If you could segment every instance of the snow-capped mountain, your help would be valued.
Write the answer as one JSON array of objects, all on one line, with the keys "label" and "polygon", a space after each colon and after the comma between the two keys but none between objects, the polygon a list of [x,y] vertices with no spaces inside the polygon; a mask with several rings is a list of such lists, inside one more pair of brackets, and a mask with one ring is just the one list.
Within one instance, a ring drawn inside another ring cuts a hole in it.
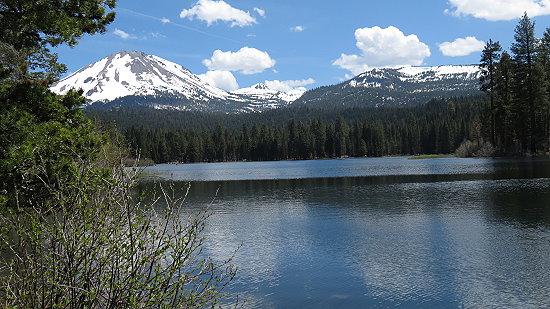
[{"label": "snow-capped mountain", "polygon": [[82,68],[52,86],[51,90],[62,95],[72,88],[83,90],[83,95],[95,106],[111,107],[126,106],[135,106],[164,109],[209,111],[214,112],[240,112],[259,111],[281,107],[298,98],[304,91],[289,94],[266,88],[262,89],[263,93],[250,91],[246,88],[230,93],[211,85],[180,65],[153,55],[147,55],[138,51],[120,51]]},{"label": "snow-capped mountain", "polygon": [[238,89],[230,93],[250,102],[250,107],[257,110],[257,106],[277,108],[281,106],[281,102],[288,104],[300,98],[306,91],[306,89],[301,87],[287,92],[278,91],[270,88],[261,82],[250,87]]},{"label": "snow-capped mountain", "polygon": [[153,55],[147,55],[138,51],[120,51],[82,68],[51,87],[52,91],[62,94],[72,88],[83,89],[83,95],[87,98],[90,105],[108,108],[119,107],[139,107],[176,110],[185,110],[230,113],[263,111],[282,107],[306,104],[313,107],[356,106],[398,106],[425,103],[431,99],[479,93],[478,84],[480,73],[479,68],[473,65],[465,66],[410,67],[373,69],[340,84],[322,87],[309,91],[304,88],[298,88],[288,92],[275,90],[262,83],[230,92],[215,87],[180,65]]},{"label": "snow-capped mountain", "polygon": [[[480,71],[478,66],[472,65],[466,65],[458,66],[448,65],[446,66],[422,67],[414,67],[410,66],[392,69],[390,68],[378,69],[374,69],[363,73],[350,80],[347,84],[351,87],[378,88],[389,88],[394,89],[400,86],[404,86],[408,84],[423,85],[425,91],[439,90],[442,83],[448,84],[452,87],[446,90],[462,89],[469,86],[471,81],[478,82],[480,75]],[[417,91],[422,91],[422,89],[414,89]],[[435,83],[435,86],[430,83]]]},{"label": "snow-capped mountain", "polygon": [[71,88],[83,88],[84,96],[93,102],[105,102],[128,96],[151,96],[168,94],[179,97],[202,101],[207,101],[211,99],[226,99],[230,95],[226,92],[210,85],[180,65],[152,55],[147,55],[138,51],[121,51],[86,66],[62,80],[52,87],[53,92],[64,93]]},{"label": "snow-capped mountain", "polygon": [[349,106],[394,106],[411,105],[425,103],[431,99],[476,94],[480,93],[479,84],[480,71],[477,65],[449,65],[445,66],[425,67],[378,68],[370,70],[340,84],[318,88],[307,92],[293,104],[307,104],[312,107]]}]

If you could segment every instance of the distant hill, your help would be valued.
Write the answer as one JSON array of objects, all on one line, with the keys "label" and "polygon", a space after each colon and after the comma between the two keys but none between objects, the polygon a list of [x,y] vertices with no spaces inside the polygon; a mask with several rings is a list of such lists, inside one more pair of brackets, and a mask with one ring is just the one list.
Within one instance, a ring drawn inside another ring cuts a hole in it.
[{"label": "distant hill", "polygon": [[325,108],[336,107],[367,107],[415,105],[425,103],[434,98],[445,98],[468,95],[480,94],[478,81],[480,76],[478,65],[465,65],[463,66],[410,67],[374,69],[363,73],[347,81],[334,85],[322,87],[308,91],[299,99],[292,104],[297,105],[306,105],[310,107],[321,107]]},{"label": "distant hill", "polygon": [[180,65],[153,55],[148,55],[138,51],[120,51],[82,68],[52,86],[52,91],[62,94],[73,88],[82,88],[90,106],[102,108],[146,108],[170,110],[228,113],[259,112],[291,106],[306,106],[314,108],[402,106],[425,103],[432,99],[466,95],[479,94],[478,83],[480,72],[478,67],[473,65],[463,66],[413,67],[373,69],[339,84],[317,88],[306,92],[303,88],[285,92],[271,89],[264,84],[259,84],[229,92],[213,86]]}]

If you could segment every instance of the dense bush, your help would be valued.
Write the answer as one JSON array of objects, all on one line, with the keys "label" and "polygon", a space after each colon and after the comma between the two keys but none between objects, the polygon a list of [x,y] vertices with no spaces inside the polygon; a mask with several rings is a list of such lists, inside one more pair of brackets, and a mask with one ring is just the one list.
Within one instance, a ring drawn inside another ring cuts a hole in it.
[{"label": "dense bush", "polygon": [[469,140],[465,140],[457,149],[454,154],[458,157],[490,157],[495,155],[495,150],[493,146],[490,142],[482,141],[484,140],[479,140],[474,142]]},{"label": "dense bush", "polygon": [[[235,268],[230,265],[231,256],[226,262],[215,263],[201,253],[203,241],[202,234],[208,214],[200,214],[192,218],[181,218],[178,211],[182,201],[165,194],[149,203],[144,203],[133,197],[132,189],[137,177],[135,170],[130,171],[124,168],[124,147],[117,134],[98,131],[77,107],[84,99],[74,92],[62,97],[52,93],[45,87],[32,83],[17,83],[0,88],[0,142],[0,192],[2,207],[0,214],[0,307],[11,308],[160,308],[215,306],[223,295],[221,291],[235,274]],[[164,207],[156,207],[160,200]]]}]

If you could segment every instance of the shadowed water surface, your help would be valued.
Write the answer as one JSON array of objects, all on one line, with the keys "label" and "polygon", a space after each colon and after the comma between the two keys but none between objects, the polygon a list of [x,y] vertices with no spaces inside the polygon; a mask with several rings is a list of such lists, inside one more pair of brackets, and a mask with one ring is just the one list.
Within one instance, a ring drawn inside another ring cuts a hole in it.
[{"label": "shadowed water surface", "polygon": [[[148,168],[139,189],[150,190],[154,179],[171,183],[180,193],[190,180],[191,190],[183,212],[194,213],[210,207],[212,212],[206,232],[206,252],[216,259],[224,260],[242,243],[235,260],[240,269],[231,290],[247,300],[245,307],[258,308],[446,308],[450,307],[483,308],[548,308],[550,293],[550,159],[517,160],[463,159],[448,158],[417,160],[402,158],[371,158],[336,160],[165,165]],[[219,187],[217,201],[209,205]]]}]

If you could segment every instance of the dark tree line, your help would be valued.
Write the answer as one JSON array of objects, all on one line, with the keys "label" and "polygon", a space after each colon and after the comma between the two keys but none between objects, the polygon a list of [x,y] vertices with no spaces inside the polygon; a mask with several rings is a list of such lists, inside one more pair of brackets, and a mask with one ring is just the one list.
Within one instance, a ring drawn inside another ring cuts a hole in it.
[{"label": "dark tree line", "polygon": [[[309,120],[299,120],[292,118],[279,125],[243,122],[239,127],[226,127],[223,122],[212,124],[216,128],[209,130],[177,129],[168,129],[160,127],[130,126],[125,129],[124,133],[131,146],[141,152],[141,156],[153,159],[156,163],[169,162],[196,162],[219,161],[304,159],[415,154],[421,153],[426,154],[451,153],[465,140],[479,138],[481,134],[480,115],[486,104],[485,100],[462,98],[450,100],[434,100],[422,106],[381,110],[374,116],[359,119],[341,114],[332,119],[324,120],[320,117]],[[359,115],[375,109],[356,110]]]},{"label": "dark tree line", "polygon": [[482,54],[480,67],[482,70],[481,89],[489,95],[490,100],[487,136],[498,152],[503,153],[534,153],[548,148],[550,144],[550,85],[548,81],[550,74],[550,28],[546,29],[542,38],[535,38],[535,25],[525,13],[516,27],[514,37],[515,41],[510,48],[510,53],[503,51],[500,43],[489,40]]}]

